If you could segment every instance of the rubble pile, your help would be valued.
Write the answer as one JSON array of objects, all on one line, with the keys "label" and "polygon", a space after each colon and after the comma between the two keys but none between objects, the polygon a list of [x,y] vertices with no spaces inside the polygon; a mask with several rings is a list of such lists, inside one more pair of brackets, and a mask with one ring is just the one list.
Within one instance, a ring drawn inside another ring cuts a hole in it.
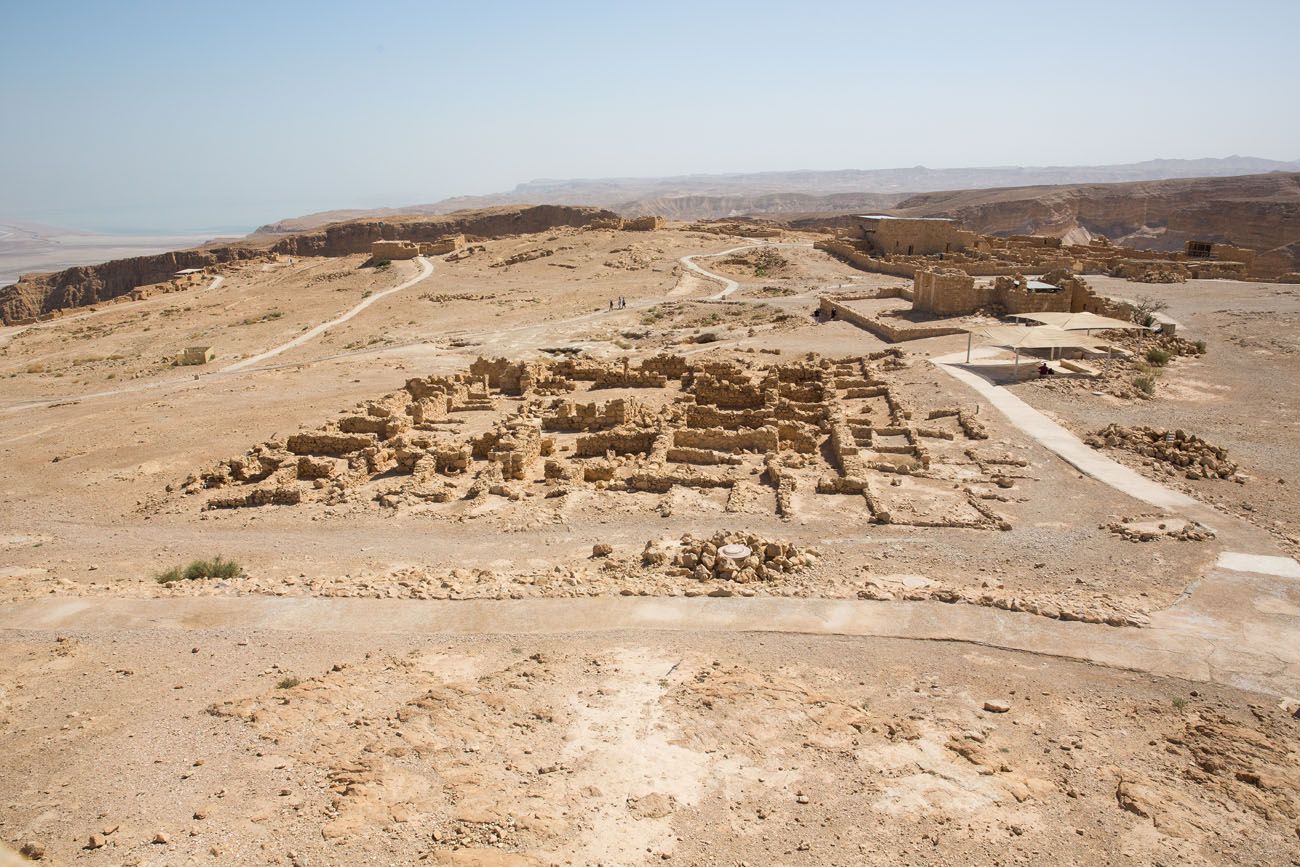
[{"label": "rubble pile", "polygon": [[683,535],[677,546],[670,546],[654,541],[648,542],[642,556],[643,564],[649,566],[668,564],[698,581],[723,580],[743,584],[774,579],[782,575],[796,572],[816,562],[816,554],[811,550],[798,548],[793,544],[771,540],[750,533],[720,532],[706,539],[697,539],[690,534]]},{"label": "rubble pile", "polygon": [[1215,478],[1228,479],[1238,476],[1238,465],[1228,460],[1228,450],[1211,445],[1195,435],[1191,435],[1180,429],[1172,431],[1145,426],[1127,427],[1113,423],[1104,429],[1087,436],[1084,442],[1095,448],[1120,448],[1185,471],[1186,478],[1194,480]]},{"label": "rubble pile", "polygon": [[1216,535],[1213,530],[1196,521],[1179,519],[1136,519],[1128,517],[1102,525],[1102,528],[1128,541],[1135,542],[1151,542],[1161,538],[1169,538],[1181,541],[1206,541],[1214,539]]}]

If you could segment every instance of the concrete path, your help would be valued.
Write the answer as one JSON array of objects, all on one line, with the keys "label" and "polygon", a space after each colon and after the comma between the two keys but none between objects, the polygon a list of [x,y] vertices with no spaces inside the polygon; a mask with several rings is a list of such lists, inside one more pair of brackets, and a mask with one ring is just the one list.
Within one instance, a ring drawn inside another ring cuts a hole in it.
[{"label": "concrete path", "polygon": [[237,371],[255,365],[306,343],[330,329],[351,319],[371,305],[387,296],[408,288],[421,282],[433,273],[433,265],[424,257],[419,255],[416,259],[420,268],[419,274],[397,286],[368,296],[352,308],[334,319],[320,324],[287,342],[270,350],[242,360],[223,368],[220,372],[225,373]]},{"label": "concrete path", "polygon": [[[599,633],[642,630],[688,632],[768,632],[965,642],[984,646],[1084,661],[1118,668],[1228,685],[1279,695],[1300,695],[1300,641],[1278,641],[1294,627],[1294,613],[1300,613],[1300,585],[1273,610],[1257,612],[1248,623],[1220,622],[1192,603],[1142,629],[1060,621],[992,608],[934,602],[891,602],[765,597],[700,598],[600,597],[557,599],[439,601],[294,597],[184,597],[153,599],[93,598],[47,598],[0,606],[0,629],[54,631],[189,629],[241,629],[458,635]],[[1227,575],[1230,581],[1250,583],[1254,575]]]},{"label": "concrete path", "polygon": [[966,355],[964,351],[931,360],[935,366],[977,392],[1004,415],[1015,426],[1082,472],[1130,496],[1159,508],[1187,510],[1205,508],[1199,501],[1163,486],[1114,461],[1082,442],[1078,437],[1031,406],[1009,391],[959,365]]}]

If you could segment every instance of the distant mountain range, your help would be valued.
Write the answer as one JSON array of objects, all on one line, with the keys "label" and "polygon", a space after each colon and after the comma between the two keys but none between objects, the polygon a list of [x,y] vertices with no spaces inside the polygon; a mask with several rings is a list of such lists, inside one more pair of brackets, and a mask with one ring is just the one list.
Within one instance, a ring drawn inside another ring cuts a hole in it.
[{"label": "distant mountain range", "polygon": [[457,210],[509,204],[564,204],[606,207],[627,217],[654,214],[670,219],[689,220],[749,215],[781,215],[890,208],[913,194],[989,188],[1071,184],[1091,184],[1230,176],[1300,171],[1300,160],[1287,162],[1250,157],[1234,156],[1188,160],[1151,160],[1137,163],[1099,166],[995,167],[932,169],[924,167],[866,170],[788,171],[644,178],[536,180],[518,185],[511,192],[450,198],[434,203],[382,209],[331,210],[282,220],[260,227],[256,234],[306,231],[332,222],[369,217],[446,214]]}]

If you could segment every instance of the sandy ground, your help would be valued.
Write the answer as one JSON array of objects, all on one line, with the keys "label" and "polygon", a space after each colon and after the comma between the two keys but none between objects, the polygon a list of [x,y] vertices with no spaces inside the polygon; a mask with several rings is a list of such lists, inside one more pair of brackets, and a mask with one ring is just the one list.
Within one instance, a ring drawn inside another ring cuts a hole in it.
[{"label": "sandy ground", "polygon": [[[423,855],[450,863],[760,863],[967,862],[1090,863],[1287,863],[1297,844],[1296,724],[1272,697],[971,645],[867,639],[624,634],[548,640],[223,631],[194,624],[194,631],[5,632],[0,690],[0,838],[15,846],[36,838],[58,859],[106,863],[401,863]],[[645,233],[567,231],[494,241],[462,262],[433,261],[433,274],[285,353],[238,371],[221,369],[271,349],[418,275],[414,261],[376,271],[356,257],[230,268],[222,284],[119,306],[89,319],[0,332],[0,602],[62,597],[307,596],[461,599],[549,596],[683,596],[718,590],[641,560],[646,542],[740,530],[817,552],[814,565],[784,580],[743,587],[745,595],[953,601],[1000,607],[1013,598],[1055,613],[1132,616],[1114,640],[1181,602],[1226,549],[1280,554],[1294,536],[1295,402],[1286,390],[1295,347],[1288,321],[1295,290],[1263,284],[1106,285],[1113,294],[1165,294],[1188,335],[1207,337],[1209,354],[1169,365],[1152,401],[1131,401],[1028,381],[1011,390],[1081,435],[1113,421],[1182,427],[1230,448],[1248,483],[1165,481],[1219,507],[1230,533],[1195,541],[1126,542],[1106,526],[1124,518],[1156,524],[1181,520],[1077,471],[926,360],[965,348],[961,337],[916,342],[888,383],[916,411],[957,407],[978,417],[989,439],[939,446],[935,476],[877,481],[900,505],[941,501],[944,475],[977,472],[980,458],[1014,458],[991,504],[1011,529],[876,525],[848,498],[799,487],[790,519],[763,501],[730,513],[722,499],[679,487],[665,494],[580,491],[547,499],[539,477],[520,499],[393,509],[365,495],[348,502],[209,511],[179,490],[187,476],[400,388],[409,378],[462,372],[478,355],[545,359],[557,348],[633,362],[662,350],[759,367],[807,357],[858,357],[885,345],[849,324],[812,322],[818,293],[898,281],[859,272],[811,248],[781,247],[778,262],[747,251],[717,267],[740,286],[725,302],[706,301],[722,284],[680,270],[679,257],[734,248],[745,241],[673,230]],[[217,553],[239,562],[239,578],[161,585],[157,571]],[[1271,593],[1280,636],[1295,635],[1285,593],[1229,588],[1223,610],[1244,611]],[[169,356],[194,343],[212,343],[219,358],[205,368],[175,368]],[[116,823],[103,848],[81,850],[90,835]],[[993,698],[1011,701],[1009,715],[981,710]]]},{"label": "sandy ground", "polygon": [[[1101,864],[1295,863],[1298,720],[1248,694],[972,647],[846,639],[642,634],[445,640],[323,633],[174,632],[11,635],[3,648],[5,730],[3,832],[12,841],[38,840],[56,860],[79,863],[411,863],[420,857],[447,864],[825,863],[1054,863]],[[1004,702],[1005,713],[987,711],[985,702]]]}]

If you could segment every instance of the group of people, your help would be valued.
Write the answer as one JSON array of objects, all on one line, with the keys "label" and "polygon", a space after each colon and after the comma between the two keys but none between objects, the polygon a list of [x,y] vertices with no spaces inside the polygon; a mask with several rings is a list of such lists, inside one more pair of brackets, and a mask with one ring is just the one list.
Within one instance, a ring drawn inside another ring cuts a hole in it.
[{"label": "group of people", "polygon": [[611,299],[609,302],[609,310],[624,309],[626,306],[625,297],[620,296],[616,299]]}]

